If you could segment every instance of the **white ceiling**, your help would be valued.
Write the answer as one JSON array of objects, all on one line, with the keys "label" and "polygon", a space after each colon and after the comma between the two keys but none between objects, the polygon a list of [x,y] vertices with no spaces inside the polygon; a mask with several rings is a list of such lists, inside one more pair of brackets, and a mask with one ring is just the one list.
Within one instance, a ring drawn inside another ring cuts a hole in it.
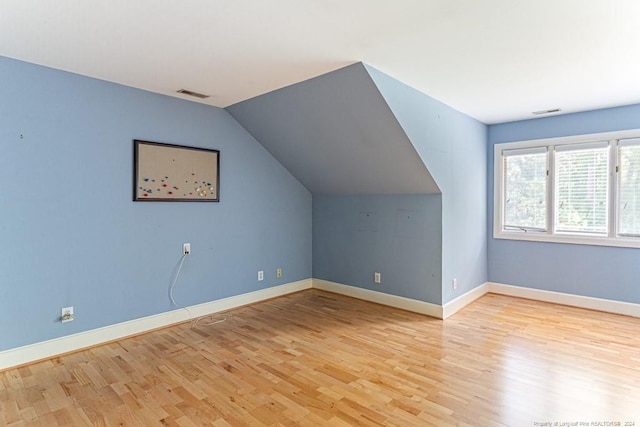
[{"label": "white ceiling", "polygon": [[531,118],[533,111],[560,108],[566,113],[640,102],[640,0],[192,0],[0,0],[0,55],[65,70],[181,98],[175,91],[184,88],[211,95],[204,103],[222,107],[337,69],[360,60],[431,96],[483,122],[492,123]]}]

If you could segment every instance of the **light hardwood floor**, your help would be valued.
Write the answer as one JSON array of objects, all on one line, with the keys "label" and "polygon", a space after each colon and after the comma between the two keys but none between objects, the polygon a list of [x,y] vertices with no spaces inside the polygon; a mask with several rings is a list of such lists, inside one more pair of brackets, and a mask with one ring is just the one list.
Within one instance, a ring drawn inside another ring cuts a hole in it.
[{"label": "light hardwood floor", "polygon": [[192,328],[185,324],[0,373],[0,425],[56,426],[61,425],[193,426],[296,425],[493,426],[541,426],[547,423],[614,422],[623,427],[640,426],[640,319],[490,294],[444,321],[316,290],[310,290],[230,311],[227,321],[214,326]]}]

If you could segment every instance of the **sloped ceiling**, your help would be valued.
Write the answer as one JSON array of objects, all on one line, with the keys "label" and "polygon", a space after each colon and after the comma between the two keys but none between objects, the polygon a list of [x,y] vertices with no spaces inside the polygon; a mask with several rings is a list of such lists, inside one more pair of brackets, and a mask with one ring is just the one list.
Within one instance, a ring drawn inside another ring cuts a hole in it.
[{"label": "sloped ceiling", "polygon": [[231,106],[225,109],[240,123],[312,193],[324,195],[438,193],[439,188],[381,95],[363,64],[357,63],[306,81],[271,92]]}]

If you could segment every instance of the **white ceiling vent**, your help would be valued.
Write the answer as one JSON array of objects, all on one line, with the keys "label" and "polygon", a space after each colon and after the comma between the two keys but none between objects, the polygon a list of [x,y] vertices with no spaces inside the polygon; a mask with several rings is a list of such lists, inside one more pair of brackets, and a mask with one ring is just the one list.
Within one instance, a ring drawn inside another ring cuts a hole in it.
[{"label": "white ceiling vent", "polygon": [[210,95],[207,95],[199,93],[185,89],[181,89],[176,92],[179,93],[190,96],[202,99],[205,99],[210,97]]},{"label": "white ceiling vent", "polygon": [[559,108],[555,108],[553,109],[544,110],[536,111],[532,112],[533,115],[543,115],[561,112],[562,110]]}]

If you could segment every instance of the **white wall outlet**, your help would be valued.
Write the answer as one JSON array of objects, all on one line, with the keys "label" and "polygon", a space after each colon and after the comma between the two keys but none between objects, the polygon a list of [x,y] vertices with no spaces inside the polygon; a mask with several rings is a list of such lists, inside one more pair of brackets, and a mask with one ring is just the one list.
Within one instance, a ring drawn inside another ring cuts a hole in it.
[{"label": "white wall outlet", "polygon": [[379,284],[381,283],[381,273],[377,272],[375,272],[374,275],[374,283]]},{"label": "white wall outlet", "polygon": [[452,281],[452,289],[455,290],[457,289],[457,280],[455,277]]},{"label": "white wall outlet", "polygon": [[66,307],[61,309],[61,322],[64,323],[69,322],[74,320],[74,310],[73,306],[69,306],[71,307]]},{"label": "white wall outlet", "polygon": [[191,253],[190,244],[191,243],[183,243],[183,255],[187,255]]},{"label": "white wall outlet", "polygon": [[276,272],[276,276],[277,278],[281,278],[282,276],[282,268],[277,268]]},{"label": "white wall outlet", "polygon": [[264,279],[264,272],[263,270],[259,270],[258,273],[258,281],[263,281]]}]

